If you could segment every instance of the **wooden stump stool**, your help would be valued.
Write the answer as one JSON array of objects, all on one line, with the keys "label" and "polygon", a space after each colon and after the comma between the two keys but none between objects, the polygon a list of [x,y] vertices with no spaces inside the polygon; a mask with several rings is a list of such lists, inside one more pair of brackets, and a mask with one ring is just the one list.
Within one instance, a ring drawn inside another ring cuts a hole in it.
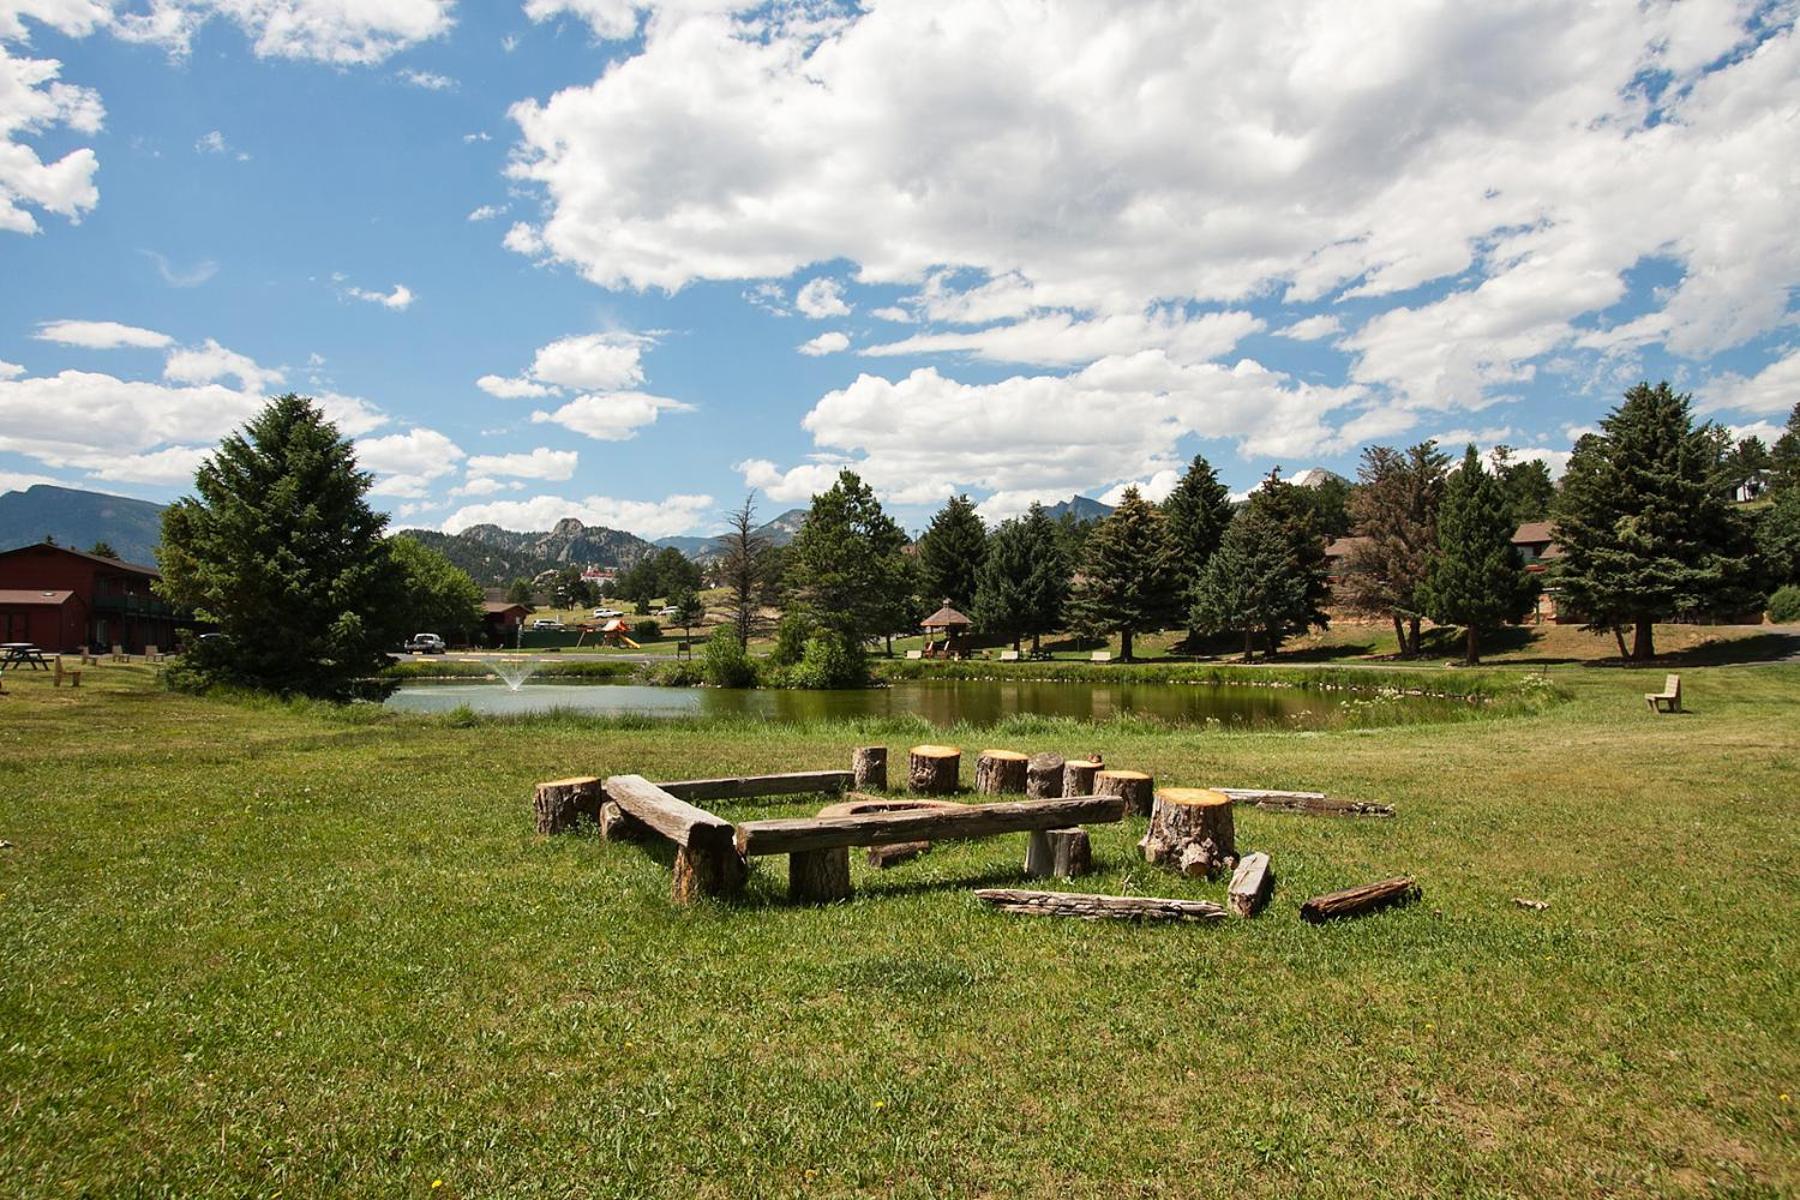
[{"label": "wooden stump stool", "polygon": [[1084,828],[1071,828],[1030,832],[1023,872],[1029,877],[1040,878],[1052,876],[1070,878],[1085,874],[1091,869],[1091,850],[1089,836]]},{"label": "wooden stump stool", "polygon": [[1021,793],[1026,791],[1028,756],[1014,751],[998,749],[988,749],[981,752],[978,758],[975,776],[976,792],[983,794]]},{"label": "wooden stump stool", "polygon": [[1063,784],[1065,765],[1063,758],[1055,754],[1046,752],[1032,755],[1028,763],[1026,789],[1028,797],[1034,799],[1060,798],[1063,794]]},{"label": "wooden stump stool", "polygon": [[534,797],[534,807],[537,833],[550,835],[573,829],[582,816],[599,822],[600,807],[604,799],[600,780],[595,777],[574,777],[537,784]]},{"label": "wooden stump stool", "polygon": [[1126,812],[1131,815],[1149,815],[1152,810],[1152,803],[1155,792],[1153,777],[1143,772],[1124,770],[1101,770],[1094,777],[1092,794],[1122,797],[1126,802]]},{"label": "wooden stump stool", "polygon": [[882,791],[887,790],[887,772],[888,752],[885,746],[856,747],[853,751],[852,772],[854,789]]},{"label": "wooden stump stool", "polygon": [[1187,876],[1214,878],[1237,861],[1231,799],[1225,793],[1203,788],[1168,788],[1157,792],[1148,832],[1139,844],[1148,863],[1174,867]]},{"label": "wooden stump stool", "polygon": [[852,893],[848,847],[837,847],[790,853],[789,858],[789,897],[792,901],[813,903],[837,901],[849,898]]},{"label": "wooden stump stool", "polygon": [[1097,775],[1104,767],[1102,760],[1097,757],[1080,759],[1070,759],[1066,761],[1063,769],[1062,790],[1061,795],[1068,797],[1075,797],[1095,794],[1095,782]]},{"label": "wooden stump stool", "polygon": [[910,790],[928,795],[951,794],[957,790],[960,768],[960,748],[938,745],[922,745],[911,748],[908,757],[908,785]]}]

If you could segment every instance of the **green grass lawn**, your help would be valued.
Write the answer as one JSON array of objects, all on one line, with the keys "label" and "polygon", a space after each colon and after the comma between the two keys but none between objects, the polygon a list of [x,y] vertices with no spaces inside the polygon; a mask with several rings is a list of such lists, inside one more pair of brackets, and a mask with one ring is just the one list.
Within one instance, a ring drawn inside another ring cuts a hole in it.
[{"label": "green grass lawn", "polygon": [[[1168,929],[1046,920],[981,912],[970,889],[1017,880],[1023,836],[954,845],[881,875],[855,862],[856,900],[824,909],[788,906],[780,860],[760,860],[742,905],[671,906],[666,855],[577,835],[544,842],[532,834],[528,795],[537,779],[635,770],[656,779],[845,765],[852,744],[922,740],[918,727],[447,721],[169,696],[140,667],[100,666],[73,692],[9,671],[0,713],[0,938],[0,1192],[8,1196],[1098,1196],[1794,1195],[1800,1188],[1799,1094],[1800,666],[1686,668],[1687,715],[1651,717],[1640,698],[1662,672],[1559,669],[1572,699],[1532,716],[1323,734],[1160,732],[1147,726],[1035,725],[947,734],[963,744],[1102,753],[1173,783],[1316,788],[1398,807],[1388,822],[1237,813],[1239,848],[1269,850],[1280,879],[1271,909],[1253,921]],[[1099,870],[1078,889],[1221,898],[1224,884],[1182,881],[1135,860],[1139,822],[1092,828]],[[1422,905],[1320,929],[1296,919],[1306,895],[1403,872],[1423,883]],[[808,806],[742,805],[724,816],[799,814]],[[1514,907],[1515,895],[1550,901],[1544,913]]]}]

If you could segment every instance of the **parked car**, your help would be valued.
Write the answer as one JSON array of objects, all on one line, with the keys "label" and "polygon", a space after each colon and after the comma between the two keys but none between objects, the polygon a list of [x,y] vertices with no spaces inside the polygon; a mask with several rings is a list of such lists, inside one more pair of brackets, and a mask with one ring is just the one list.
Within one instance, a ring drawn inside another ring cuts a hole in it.
[{"label": "parked car", "polygon": [[664,618],[668,618],[676,616],[679,611],[678,607],[673,605],[666,605],[656,610],[654,615]]},{"label": "parked car", "polygon": [[539,618],[532,622],[531,629],[535,631],[543,630],[552,631],[559,631],[565,629],[564,621],[554,618]]},{"label": "parked car", "polygon": [[441,636],[434,633],[422,632],[416,634],[406,642],[405,647],[409,653],[430,654],[442,654],[446,652],[446,645]]},{"label": "parked car", "polygon": [[593,610],[592,616],[597,619],[603,619],[621,617],[625,615],[622,611],[607,607],[600,607]]}]

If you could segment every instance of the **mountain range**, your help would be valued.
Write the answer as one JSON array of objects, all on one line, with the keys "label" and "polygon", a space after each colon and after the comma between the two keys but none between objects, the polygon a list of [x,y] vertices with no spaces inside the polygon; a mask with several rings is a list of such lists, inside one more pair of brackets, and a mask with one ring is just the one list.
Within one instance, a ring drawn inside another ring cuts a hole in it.
[{"label": "mountain range", "polygon": [[[490,524],[474,525],[456,534],[424,529],[397,530],[437,550],[486,588],[504,586],[515,578],[531,578],[572,565],[598,565],[627,568],[661,548],[672,547],[700,563],[714,562],[724,554],[725,537],[665,537],[652,542],[625,531],[586,525],[573,517],[561,520],[549,531],[515,532]],[[40,483],[24,490],[0,494],[0,550],[53,538],[60,543],[83,550],[104,540],[125,560],[154,564],[164,506],[147,501]],[[806,517],[806,510],[795,507],[756,528],[755,534],[774,546],[789,545]],[[1069,513],[1084,522],[1110,514],[1112,507],[1086,497],[1074,496],[1045,510],[1055,520]]]},{"label": "mountain range", "polygon": [[47,484],[37,484],[23,490],[0,493],[0,550],[41,542],[48,537],[65,546],[84,551],[103,540],[125,561],[152,565],[161,539],[161,514],[165,506],[141,500]]}]

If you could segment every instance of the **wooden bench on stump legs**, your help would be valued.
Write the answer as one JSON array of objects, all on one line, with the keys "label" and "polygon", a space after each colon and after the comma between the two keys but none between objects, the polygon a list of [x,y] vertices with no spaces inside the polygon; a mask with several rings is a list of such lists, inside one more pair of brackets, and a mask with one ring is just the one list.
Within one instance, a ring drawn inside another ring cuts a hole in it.
[{"label": "wooden bench on stump legs", "polygon": [[1645,693],[1644,697],[1652,712],[1662,712],[1677,713],[1681,711],[1681,678],[1679,674],[1670,674],[1666,676],[1664,690],[1657,693]]},{"label": "wooden bench on stump legs", "polygon": [[927,841],[963,840],[1019,832],[1041,834],[1045,839],[1028,851],[1027,866],[1044,874],[1085,859],[1085,833],[1071,828],[1080,824],[1116,822],[1124,818],[1125,801],[1119,797],[1087,796],[828,818],[775,819],[745,822],[736,828],[736,849],[744,858],[788,854],[790,898],[803,901],[831,901],[850,897],[849,847]]},{"label": "wooden bench on stump legs", "polygon": [[[741,893],[748,871],[735,843],[735,828],[730,822],[692,805],[638,775],[619,775],[606,778],[601,786],[608,803],[640,825],[670,840],[677,847],[674,865],[673,896],[677,903],[685,903],[700,895],[725,896]],[[603,810],[602,828],[607,830],[609,822]],[[615,822],[613,836],[621,832]]]}]

